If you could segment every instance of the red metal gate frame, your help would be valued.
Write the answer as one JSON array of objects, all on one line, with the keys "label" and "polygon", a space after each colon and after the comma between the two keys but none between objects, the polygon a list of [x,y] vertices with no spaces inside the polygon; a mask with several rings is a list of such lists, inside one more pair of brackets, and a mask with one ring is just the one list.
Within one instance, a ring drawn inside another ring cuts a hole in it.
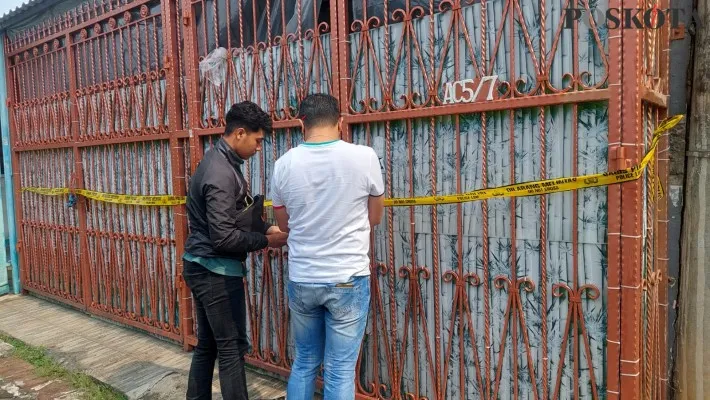
[{"label": "red metal gate frame", "polygon": [[[15,217],[18,222],[18,254],[25,291],[79,308],[87,312],[182,343],[187,335],[187,327],[182,324],[178,333],[123,316],[113,310],[97,305],[92,297],[91,282],[91,264],[88,251],[87,218],[87,200],[80,196],[77,203],[80,262],[82,284],[81,299],[72,299],[61,293],[52,293],[45,288],[33,286],[28,280],[29,265],[26,261],[27,252],[32,250],[24,240],[24,228],[22,190],[19,167],[19,157],[20,153],[48,149],[72,149],[75,162],[71,189],[83,189],[84,171],[80,150],[85,147],[169,139],[170,145],[172,187],[174,194],[184,196],[185,164],[179,148],[179,141],[187,138],[187,132],[175,129],[182,121],[180,98],[179,73],[173,57],[177,52],[177,10],[175,2],[170,0],[160,0],[160,16],[163,29],[162,37],[168,50],[164,65],[168,108],[169,126],[166,133],[152,132],[136,136],[120,136],[100,139],[80,138],[79,116],[77,104],[78,88],[72,35],[87,29],[96,29],[98,23],[105,22],[126,15],[129,11],[141,13],[141,18],[153,18],[146,7],[152,0],[137,0],[126,4],[110,1],[82,5],[53,20],[47,20],[18,34],[4,43],[8,64],[6,79],[9,83],[8,105],[11,110],[44,101],[56,100],[56,94],[46,98],[32,98],[20,104],[15,97],[19,78],[13,72],[15,68],[11,60],[20,60],[21,54],[28,60],[32,51],[36,56],[43,43],[45,52],[50,44],[65,53],[68,66],[69,89],[67,93],[71,100],[71,137],[33,142],[22,142],[17,136],[17,123],[13,112],[9,113],[11,130],[10,134],[13,150],[12,162],[15,167],[13,175],[15,205]],[[182,253],[187,226],[184,205],[173,206],[175,226],[175,244],[178,256]],[[178,262],[175,279],[178,288],[184,288],[181,279],[182,263]],[[183,295],[178,298],[181,317],[190,298]],[[56,41],[63,38],[65,42],[64,48]],[[52,228],[39,223],[40,228]],[[106,85],[114,82],[102,82]]]},{"label": "red metal gate frame", "polygon": [[[350,126],[356,124],[448,115],[476,113],[564,104],[575,104],[597,101],[608,101],[611,118],[609,124],[609,168],[623,168],[637,164],[645,153],[642,131],[643,120],[641,110],[643,104],[649,104],[661,110],[656,117],[656,123],[665,116],[667,101],[668,27],[661,28],[660,77],[666,83],[661,91],[651,88],[639,73],[642,56],[642,38],[648,33],[648,29],[640,30],[619,28],[609,39],[609,88],[567,93],[549,94],[527,98],[513,98],[484,103],[462,104],[352,115],[349,108],[351,83],[349,76],[348,6],[346,0],[339,0],[330,7],[333,38],[333,78],[338,84],[333,86],[333,94],[339,99],[344,117],[343,138],[350,139]],[[639,398],[641,394],[642,358],[641,344],[643,328],[640,322],[643,287],[642,260],[643,180],[608,187],[609,231],[608,344],[607,396],[618,398]],[[665,206],[661,205],[655,217],[658,235],[655,243],[659,268],[664,274],[667,254],[666,234],[667,224]],[[651,2],[629,4],[616,0],[611,0],[609,8],[652,8]],[[667,180],[667,157],[660,157],[657,161],[662,184]],[[285,375],[289,371],[260,361],[252,360],[259,367]],[[667,288],[663,278],[660,282],[660,308],[667,307]],[[193,83],[197,81],[196,60],[194,53],[187,61]],[[199,104],[192,100],[190,113],[196,112]],[[660,355],[662,372],[666,369],[665,355]],[[294,123],[276,123],[277,127],[294,127]],[[659,323],[664,324],[666,311],[662,311]],[[190,6],[190,0],[184,0],[183,10]],[[194,139],[194,148],[202,149],[200,143]],[[216,132],[211,130],[194,136],[208,135]],[[197,114],[191,114],[191,121],[197,121]],[[667,8],[668,0],[664,0],[661,9]],[[188,337],[189,344],[195,344],[195,339]],[[193,91],[190,97],[197,99],[197,94]],[[665,149],[666,138],[660,146]],[[629,323],[621,324],[621,317]],[[196,34],[191,39],[196,43]],[[664,338],[661,347],[666,347]]]},{"label": "red metal gate frame", "polygon": [[[354,124],[495,111],[597,101],[609,101],[609,168],[622,168],[637,164],[644,155],[644,106],[654,108],[651,118],[657,122],[664,117],[667,104],[668,42],[670,27],[660,29],[659,77],[662,85],[655,87],[639,72],[646,56],[644,43],[648,30],[620,29],[612,32],[609,41],[609,88],[498,100],[482,103],[433,106],[425,109],[410,109],[360,114],[351,114],[350,103],[348,1],[338,0],[331,3],[331,51],[333,95],[339,99],[344,117],[343,137],[350,140],[350,126]],[[665,325],[667,312],[667,209],[662,201],[653,214],[654,254],[657,290],[655,304],[643,299],[644,290],[652,283],[644,277],[643,241],[648,232],[643,232],[644,182],[640,180],[608,187],[608,266],[607,394],[610,398],[637,399],[649,393],[649,383],[642,389],[642,381],[650,382],[661,390],[667,379],[666,351],[643,354],[644,327],[642,322],[643,304],[658,309],[657,327],[663,336],[655,346],[666,349]],[[49,148],[71,148],[75,157],[76,189],[82,188],[83,170],[80,154],[80,147],[168,138],[173,169],[171,182],[174,195],[184,195],[186,174],[193,172],[202,154],[202,137],[219,133],[219,128],[199,128],[200,104],[197,43],[192,0],[181,0],[181,13],[176,1],[161,0],[164,39],[167,51],[165,61],[169,125],[167,134],[132,138],[81,141],[76,103],[77,86],[70,34],[149,2],[139,0],[73,25],[70,18],[32,30],[5,44],[8,60],[60,36],[65,39],[70,74],[69,91],[72,99],[71,140],[59,143],[22,144],[16,136],[16,121],[13,113],[9,113],[13,148],[12,163],[18,167],[20,152]],[[176,280],[179,292],[180,334],[167,334],[92,306],[90,283],[90,263],[87,251],[86,200],[79,198],[79,232],[81,245],[82,297],[78,302],[26,285],[25,290],[63,302],[93,313],[181,342],[187,350],[195,344],[190,293],[181,278],[182,266],[181,256],[187,229],[184,206],[174,206],[176,228],[175,241],[177,257]],[[181,81],[178,37],[180,29],[184,30],[185,89],[189,127],[182,118]],[[23,226],[20,222],[18,249],[23,278],[28,276],[26,257],[28,243],[23,242]],[[22,222],[20,172],[16,168],[12,179],[15,186],[16,220]],[[656,161],[656,169],[663,185],[667,182],[668,154],[662,151]],[[649,0],[626,2],[610,0],[609,8],[643,8],[653,6]],[[251,358],[252,364],[286,376],[289,369]],[[652,376],[644,368],[650,357],[659,362],[661,376]],[[181,142],[188,140],[192,170],[187,172]],[[275,128],[294,128],[299,126],[298,120],[275,121]],[[9,106],[20,107],[13,90],[9,90]],[[16,78],[8,67],[7,80],[15,87]],[[667,139],[662,140],[661,149],[667,149]],[[661,10],[668,6],[668,0],[662,0]],[[442,350],[436,345],[437,356]],[[434,274],[440,273],[434,265]]]}]

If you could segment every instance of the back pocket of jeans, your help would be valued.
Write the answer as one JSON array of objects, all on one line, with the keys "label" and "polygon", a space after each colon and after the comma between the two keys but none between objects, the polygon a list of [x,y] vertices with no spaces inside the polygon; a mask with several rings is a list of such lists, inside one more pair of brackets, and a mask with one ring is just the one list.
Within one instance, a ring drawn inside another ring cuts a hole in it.
[{"label": "back pocket of jeans", "polygon": [[334,287],[329,288],[329,300],[328,308],[333,315],[337,318],[347,318],[349,313],[351,317],[357,318],[367,313],[369,308],[369,303],[363,285],[355,285],[351,287],[346,286]]}]

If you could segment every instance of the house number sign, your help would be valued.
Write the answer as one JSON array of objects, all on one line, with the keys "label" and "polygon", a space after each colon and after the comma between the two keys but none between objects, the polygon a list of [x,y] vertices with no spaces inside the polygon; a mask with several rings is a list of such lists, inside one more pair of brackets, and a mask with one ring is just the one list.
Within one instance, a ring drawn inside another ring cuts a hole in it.
[{"label": "house number sign", "polygon": [[445,85],[445,91],[443,104],[448,105],[448,104],[471,103],[477,102],[482,93],[488,93],[484,101],[490,101],[498,98],[499,94],[496,89],[497,88],[498,76],[494,75],[491,76],[485,76],[481,78],[460,80],[461,81],[447,82]]}]

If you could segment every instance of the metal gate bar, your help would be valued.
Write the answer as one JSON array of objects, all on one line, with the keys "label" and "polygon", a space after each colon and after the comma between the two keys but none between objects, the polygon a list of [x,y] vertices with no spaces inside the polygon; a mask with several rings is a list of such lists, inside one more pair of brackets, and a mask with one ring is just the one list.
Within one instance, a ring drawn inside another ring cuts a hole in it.
[{"label": "metal gate bar", "polygon": [[[388,0],[375,8],[370,0],[291,1],[275,0],[97,0],[6,39],[13,158],[23,281],[28,290],[182,343],[186,348],[196,344],[192,302],[180,274],[187,223],[183,206],[151,207],[106,204],[79,197],[76,204],[20,190],[27,186],[85,188],[115,193],[184,195],[192,171],[224,127],[224,116],[231,103],[251,99],[273,115],[275,129],[261,153],[246,164],[252,191],[267,195],[273,161],[303,140],[295,109],[307,93],[328,92],[339,98],[344,117],[343,138],[373,147],[380,157],[389,197],[453,193],[539,179],[581,175],[632,166],[646,153],[650,131],[666,113],[668,28],[606,30],[590,19],[564,26],[567,0],[526,1]],[[641,181],[544,196],[429,207],[388,208],[384,222],[373,232],[371,317],[358,366],[358,398],[640,398],[663,398],[668,387],[665,348],[667,227],[665,203],[655,196],[667,177],[667,153],[662,151]],[[247,285],[252,364],[287,376],[293,351],[284,286],[288,265],[287,253],[273,250],[250,256]],[[201,79],[198,63],[218,46],[227,49],[225,84],[217,87]],[[475,102],[447,102],[446,83],[467,80],[483,89]],[[586,10],[620,7],[620,0],[579,3]],[[667,7],[668,1],[643,0],[623,7]],[[497,75],[490,102],[481,81]]]}]

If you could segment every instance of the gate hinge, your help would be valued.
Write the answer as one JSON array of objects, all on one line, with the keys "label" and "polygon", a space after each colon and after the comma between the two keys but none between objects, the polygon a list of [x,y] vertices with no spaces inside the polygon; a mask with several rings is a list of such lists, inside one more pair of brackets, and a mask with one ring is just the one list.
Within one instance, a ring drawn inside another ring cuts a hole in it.
[{"label": "gate hinge", "polygon": [[190,15],[188,14],[184,14],[182,19],[183,21],[183,25],[185,26],[189,26],[191,21]]},{"label": "gate hinge", "polygon": [[170,56],[165,56],[164,59],[164,69],[169,70],[172,68],[172,60]]}]

